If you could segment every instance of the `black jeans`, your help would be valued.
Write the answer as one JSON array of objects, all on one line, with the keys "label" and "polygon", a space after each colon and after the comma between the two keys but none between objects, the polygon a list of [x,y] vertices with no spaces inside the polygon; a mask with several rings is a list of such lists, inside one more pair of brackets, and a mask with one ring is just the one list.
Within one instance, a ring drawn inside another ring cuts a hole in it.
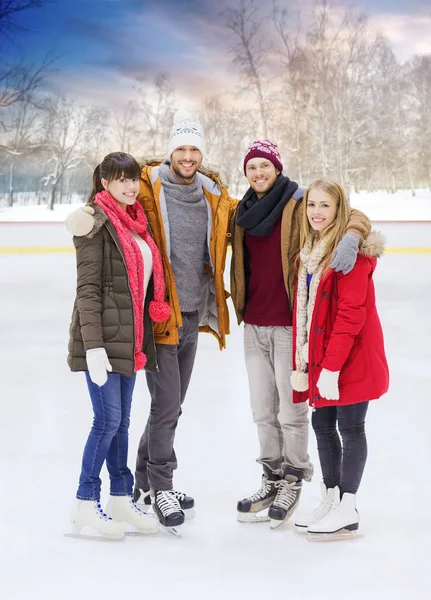
[{"label": "black jeans", "polygon": [[151,396],[151,406],[149,418],[139,444],[135,476],[135,486],[145,491],[149,490],[150,486],[158,490],[168,490],[173,488],[173,472],[177,467],[177,462],[174,446],[175,432],[193,369],[198,342],[199,321],[197,312],[193,313],[182,313],[183,326],[179,330],[179,345],[156,344],[159,369],[158,373],[146,372],[148,386]]},{"label": "black jeans", "polygon": [[361,481],[367,457],[367,443],[365,431],[365,418],[369,401],[345,406],[333,406],[319,408],[312,413],[312,425],[316,435],[320,462],[324,482],[327,488],[339,487],[341,495],[346,492],[356,494]]}]

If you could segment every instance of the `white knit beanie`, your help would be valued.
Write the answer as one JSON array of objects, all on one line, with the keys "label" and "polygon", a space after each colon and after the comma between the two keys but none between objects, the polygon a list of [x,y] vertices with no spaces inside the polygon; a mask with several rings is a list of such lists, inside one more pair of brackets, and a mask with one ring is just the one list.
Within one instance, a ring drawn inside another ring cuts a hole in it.
[{"label": "white knit beanie", "polygon": [[206,150],[205,140],[202,128],[200,124],[189,119],[188,119],[174,123],[170,133],[167,151],[168,157],[170,157],[174,150],[181,146],[193,146],[199,149],[203,156],[205,156]]}]

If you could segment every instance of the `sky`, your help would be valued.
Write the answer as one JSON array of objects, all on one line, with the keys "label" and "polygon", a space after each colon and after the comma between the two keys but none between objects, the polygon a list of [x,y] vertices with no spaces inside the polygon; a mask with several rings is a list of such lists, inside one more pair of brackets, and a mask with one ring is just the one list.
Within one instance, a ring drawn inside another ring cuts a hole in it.
[{"label": "sky", "polygon": [[[82,101],[115,105],[122,104],[133,98],[136,77],[143,77],[149,81],[159,72],[169,72],[178,98],[189,104],[197,103],[207,96],[232,91],[237,79],[229,50],[232,46],[232,37],[226,26],[226,8],[238,5],[238,0],[74,0],[48,0],[43,7],[21,13],[16,20],[17,26],[8,39],[0,40],[0,56],[12,60],[22,55],[28,60],[41,60],[48,52],[56,55],[55,69],[50,78],[50,87]],[[431,8],[429,0],[359,0],[354,3],[336,0],[332,3],[341,8],[351,6],[369,16],[372,26],[382,31],[388,38],[399,60],[404,61],[416,54],[431,53]],[[312,0],[302,0],[301,4],[305,22],[309,17]],[[294,9],[296,4],[294,0],[277,0],[281,6]]]}]

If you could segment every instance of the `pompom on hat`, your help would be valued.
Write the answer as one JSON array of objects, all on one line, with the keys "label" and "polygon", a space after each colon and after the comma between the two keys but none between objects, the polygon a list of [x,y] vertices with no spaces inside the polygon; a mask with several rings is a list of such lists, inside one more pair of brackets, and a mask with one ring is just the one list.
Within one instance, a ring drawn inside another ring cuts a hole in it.
[{"label": "pompom on hat", "polygon": [[246,153],[243,166],[245,176],[246,174],[246,166],[248,161],[253,158],[258,158],[258,157],[267,159],[272,162],[278,171],[283,172],[283,166],[277,144],[269,140],[256,140],[251,144]]},{"label": "pompom on hat", "polygon": [[206,146],[205,139],[202,127],[199,123],[189,119],[187,119],[173,123],[169,138],[167,152],[169,158],[176,149],[181,146],[193,146],[199,149],[203,156],[206,154]]}]

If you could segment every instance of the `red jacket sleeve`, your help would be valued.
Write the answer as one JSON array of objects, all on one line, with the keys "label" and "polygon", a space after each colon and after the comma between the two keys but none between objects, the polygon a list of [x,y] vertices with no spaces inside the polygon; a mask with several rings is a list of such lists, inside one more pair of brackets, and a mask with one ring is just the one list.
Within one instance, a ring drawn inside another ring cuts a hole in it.
[{"label": "red jacket sleeve", "polygon": [[340,371],[349,355],[355,338],[360,332],[365,322],[366,316],[365,304],[370,276],[373,270],[370,261],[364,257],[359,257],[352,271],[345,276],[340,272],[335,274],[336,280],[336,288],[338,292],[337,311],[334,324],[322,364],[322,368],[332,371]]}]

